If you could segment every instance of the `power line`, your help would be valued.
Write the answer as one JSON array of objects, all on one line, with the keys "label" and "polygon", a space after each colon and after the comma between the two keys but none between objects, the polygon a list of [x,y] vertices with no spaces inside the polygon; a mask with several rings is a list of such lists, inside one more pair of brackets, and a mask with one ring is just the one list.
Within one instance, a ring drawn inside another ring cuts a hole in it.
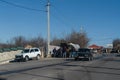
[{"label": "power line", "polygon": [[44,10],[42,10],[31,8],[20,5],[10,2],[4,0],[0,0],[0,2],[2,2],[15,7],[22,8],[28,10],[36,11],[47,12]]},{"label": "power line", "polygon": [[[38,0],[38,4],[39,3],[45,6],[46,2],[45,0]],[[36,0],[32,0],[34,1]]]},{"label": "power line", "polygon": [[57,8],[53,5],[50,6],[53,7],[55,11],[53,12],[57,13],[58,16],[56,17],[55,15],[51,14],[51,15],[59,21],[66,26],[69,26],[67,25],[71,26],[67,19],[69,19],[64,15],[62,14],[60,9]]},{"label": "power line", "polygon": [[45,0],[40,0],[41,5],[42,4],[46,3]]}]

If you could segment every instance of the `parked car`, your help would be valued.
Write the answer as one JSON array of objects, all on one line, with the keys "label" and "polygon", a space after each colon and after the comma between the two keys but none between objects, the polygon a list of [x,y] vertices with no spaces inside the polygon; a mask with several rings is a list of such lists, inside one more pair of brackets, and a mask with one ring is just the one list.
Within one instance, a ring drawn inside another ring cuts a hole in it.
[{"label": "parked car", "polygon": [[15,56],[15,60],[18,61],[22,61],[20,60],[24,61],[27,61],[31,59],[36,58],[38,61],[40,59],[41,53],[40,49],[38,48],[30,48],[26,49],[23,49],[22,52],[16,55]]},{"label": "parked car", "polygon": [[118,50],[113,50],[109,53],[118,53]]},{"label": "parked car", "polygon": [[77,51],[76,52],[74,56],[75,61],[76,60],[81,59],[86,59],[90,61],[91,60],[93,60],[93,53],[91,49],[85,48],[81,48]]}]

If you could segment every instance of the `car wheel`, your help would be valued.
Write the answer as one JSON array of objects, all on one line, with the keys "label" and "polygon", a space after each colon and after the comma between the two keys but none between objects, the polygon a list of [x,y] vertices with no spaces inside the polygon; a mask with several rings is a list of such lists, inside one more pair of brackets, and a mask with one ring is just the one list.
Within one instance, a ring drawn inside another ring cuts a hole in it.
[{"label": "car wheel", "polygon": [[77,59],[79,58],[74,58],[75,61],[79,60]]},{"label": "car wheel", "polygon": [[39,60],[40,59],[40,55],[37,55],[36,58],[36,60]]},{"label": "car wheel", "polygon": [[91,62],[93,59],[93,57],[91,57]]},{"label": "car wheel", "polygon": [[88,61],[91,61],[91,57],[88,57]]},{"label": "car wheel", "polygon": [[27,55],[25,58],[25,61],[28,61],[29,59],[29,57]]}]

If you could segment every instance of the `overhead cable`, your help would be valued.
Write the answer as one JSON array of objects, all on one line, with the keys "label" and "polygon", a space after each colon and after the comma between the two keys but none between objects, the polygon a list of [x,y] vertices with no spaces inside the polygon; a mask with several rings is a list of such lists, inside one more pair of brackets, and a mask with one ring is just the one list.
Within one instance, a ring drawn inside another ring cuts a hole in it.
[{"label": "overhead cable", "polygon": [[57,17],[56,18],[55,14],[51,14],[51,15],[61,22],[63,24],[66,26],[69,26],[67,25],[71,26],[69,22],[67,22],[68,20],[67,21],[68,18],[62,13],[61,13],[60,9],[57,8],[53,5],[50,6],[54,8],[54,12],[57,13]]},{"label": "overhead cable", "polygon": [[4,0],[0,0],[0,2],[2,2],[12,6],[25,9],[35,11],[47,12],[45,10],[41,10],[28,7],[27,7],[20,5],[10,2]]}]

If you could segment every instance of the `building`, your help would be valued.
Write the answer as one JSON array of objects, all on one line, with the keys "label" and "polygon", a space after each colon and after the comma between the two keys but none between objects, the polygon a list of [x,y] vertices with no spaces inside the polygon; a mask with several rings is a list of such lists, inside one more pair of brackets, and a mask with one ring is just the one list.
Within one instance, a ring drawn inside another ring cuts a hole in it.
[{"label": "building", "polygon": [[88,46],[88,48],[93,50],[93,52],[97,53],[101,53],[103,48],[103,46],[99,46],[95,44]]}]

